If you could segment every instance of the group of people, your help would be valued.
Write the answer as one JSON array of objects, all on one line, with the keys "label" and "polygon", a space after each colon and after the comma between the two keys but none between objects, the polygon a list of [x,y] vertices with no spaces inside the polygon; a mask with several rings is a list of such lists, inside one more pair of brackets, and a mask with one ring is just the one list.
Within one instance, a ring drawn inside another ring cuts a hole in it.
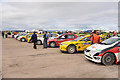
[{"label": "group of people", "polygon": [[[106,40],[107,39],[111,37],[115,36],[115,31],[112,32],[107,34]],[[110,36],[110,34],[111,34],[111,35]]]},{"label": "group of people", "polygon": [[[100,43],[100,39],[99,35],[103,34],[101,32],[97,33],[97,31],[93,31],[89,38],[91,40],[91,44]],[[106,39],[110,39],[108,38],[115,36],[115,31],[111,32],[113,33],[108,33],[106,37]],[[110,36],[110,34],[111,34],[111,35]]]},{"label": "group of people", "polygon": [[[99,32],[99,34],[97,31],[93,31],[90,36],[89,39],[91,40],[91,44],[100,43],[100,39],[99,35],[103,34]],[[47,32],[48,31],[45,31],[43,37],[44,38],[43,47],[45,50],[47,47],[47,41],[49,38]],[[33,34],[31,38],[34,45],[33,46],[34,49],[37,49],[36,42],[37,44],[37,35],[35,33],[37,32],[33,32]],[[3,32],[2,30],[2,37],[4,38],[8,38],[8,35],[12,35],[12,38],[14,38],[14,33],[7,32]],[[114,30],[110,36],[110,33],[107,34],[106,39],[110,38],[111,37],[115,36],[115,33]],[[72,32],[67,32],[70,33]]]},{"label": "group of people", "polygon": [[8,38],[9,37],[10,38],[11,34],[13,39],[14,37],[14,33],[12,32],[6,32],[2,31],[2,37],[4,38]]},{"label": "group of people", "polygon": [[[37,44],[37,35],[35,33],[37,32],[34,32],[31,38],[34,45],[33,46],[34,49],[37,49],[36,42]],[[44,33],[43,39],[44,37],[43,48],[46,49],[47,47],[47,45],[48,35],[46,30]]]}]

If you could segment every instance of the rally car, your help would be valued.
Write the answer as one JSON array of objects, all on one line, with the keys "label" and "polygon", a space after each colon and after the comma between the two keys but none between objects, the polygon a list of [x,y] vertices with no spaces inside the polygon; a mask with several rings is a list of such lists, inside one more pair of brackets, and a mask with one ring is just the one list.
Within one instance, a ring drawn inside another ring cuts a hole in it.
[{"label": "rally car", "polygon": [[[37,34],[37,44],[39,45],[43,44],[43,43],[44,37],[43,39],[43,34]],[[52,33],[48,34],[49,41],[50,40],[56,38],[60,35],[55,33]],[[30,43],[32,42],[31,37],[32,36],[28,36],[27,38],[26,36],[26,41]]]},{"label": "rally car", "polygon": [[18,37],[17,40],[21,40],[19,41],[24,42],[27,40],[25,40],[26,36],[31,35],[31,33],[27,33],[29,34],[25,34],[23,35]]},{"label": "rally car", "polygon": [[94,44],[86,48],[84,52],[85,56],[87,59],[97,63],[103,63],[105,65],[111,65],[120,61],[120,38],[116,36],[114,37],[112,37],[104,41],[99,44]]},{"label": "rally car", "polygon": [[[37,34],[37,44],[40,45],[42,44],[41,38],[43,35],[35,33]],[[29,43],[32,43],[32,38],[31,40],[32,35],[33,34],[26,36],[25,40]]]},{"label": "rally car", "polygon": [[72,33],[68,34],[62,34],[62,35],[57,37],[57,38],[49,40],[48,39],[47,45],[53,48],[54,47],[59,46],[61,42],[73,40],[77,38],[78,38],[78,36],[74,34],[70,34]]},{"label": "rally car", "polygon": [[[82,36],[75,39],[75,40],[63,42],[60,44],[60,48],[61,52],[67,52],[72,54],[79,51],[84,51],[84,49],[91,45],[91,40],[89,38],[90,35],[84,35],[86,36]],[[100,37],[100,41],[103,41],[104,39],[105,38],[101,35],[99,35]]]},{"label": "rally car", "polygon": [[21,36],[27,35],[27,33],[19,33],[15,35],[14,36],[15,40],[16,39]]}]

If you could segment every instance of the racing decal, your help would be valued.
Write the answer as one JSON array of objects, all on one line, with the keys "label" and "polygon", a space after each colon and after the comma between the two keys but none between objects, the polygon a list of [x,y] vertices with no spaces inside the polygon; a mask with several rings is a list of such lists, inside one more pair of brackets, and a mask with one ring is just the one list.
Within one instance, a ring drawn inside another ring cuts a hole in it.
[{"label": "racing decal", "polygon": [[116,45],[112,46],[101,51],[101,54],[98,56],[102,56],[104,53],[109,52],[113,52],[114,54],[118,52],[118,46],[117,48],[118,44],[118,42]]},{"label": "racing decal", "polygon": [[120,47],[119,46],[118,51],[120,51]]},{"label": "racing decal", "polygon": [[92,43],[84,43],[84,45],[87,45]]},{"label": "racing decal", "polygon": [[95,48],[93,45],[92,48]]},{"label": "racing decal", "polygon": [[101,53],[105,52],[118,46],[118,42],[116,45],[112,46],[101,51]]},{"label": "racing decal", "polygon": [[83,45],[84,45],[84,43],[80,43]]},{"label": "racing decal", "polygon": [[83,45],[87,45],[92,43],[80,43]]},{"label": "racing decal", "polygon": [[58,41],[63,41],[65,39],[58,39]]},{"label": "racing decal", "polygon": [[101,49],[96,49],[97,51],[101,51]]}]

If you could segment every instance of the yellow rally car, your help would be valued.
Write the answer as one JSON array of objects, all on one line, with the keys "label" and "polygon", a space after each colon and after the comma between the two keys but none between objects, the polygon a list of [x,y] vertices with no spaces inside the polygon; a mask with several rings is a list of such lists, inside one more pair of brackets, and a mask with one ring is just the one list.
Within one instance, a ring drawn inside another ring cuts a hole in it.
[{"label": "yellow rally car", "polygon": [[[91,45],[91,42],[89,38],[90,35],[84,35],[86,36],[82,36],[75,39],[71,41],[62,42],[60,45],[60,48],[61,52],[76,53],[74,52],[82,51],[86,48]],[[100,37],[100,41],[103,41],[105,38],[105,36],[103,35],[99,35]]]},{"label": "yellow rally car", "polygon": [[[33,42],[32,41],[31,39],[32,35],[33,34],[26,36],[25,40],[29,43]],[[40,34],[36,33],[37,37],[38,38],[43,36],[43,34]],[[43,43],[38,39],[37,41],[37,45],[38,43],[39,45]]]},{"label": "yellow rally car", "polygon": [[25,38],[32,33],[29,33],[18,37],[17,41],[18,40],[22,41],[20,42],[25,42],[26,41]]}]

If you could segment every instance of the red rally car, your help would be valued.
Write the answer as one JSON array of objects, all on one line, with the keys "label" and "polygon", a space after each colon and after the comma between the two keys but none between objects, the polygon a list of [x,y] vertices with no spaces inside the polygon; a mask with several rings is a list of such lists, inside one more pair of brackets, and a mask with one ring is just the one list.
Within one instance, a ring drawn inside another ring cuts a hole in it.
[{"label": "red rally car", "polygon": [[54,47],[58,46],[62,43],[61,42],[73,40],[77,38],[78,38],[78,36],[74,34],[62,34],[62,35],[57,37],[57,38],[50,40],[48,40],[47,45],[53,48]]}]

